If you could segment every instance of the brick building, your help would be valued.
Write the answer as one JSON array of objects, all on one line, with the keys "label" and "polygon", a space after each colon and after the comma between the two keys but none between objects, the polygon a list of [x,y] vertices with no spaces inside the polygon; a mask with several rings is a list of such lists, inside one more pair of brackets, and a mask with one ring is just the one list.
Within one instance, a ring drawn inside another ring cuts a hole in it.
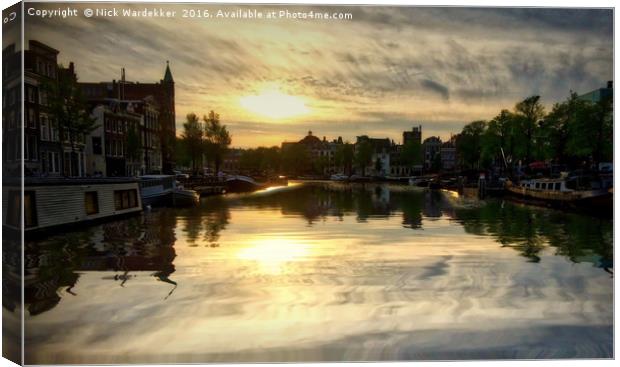
[{"label": "brick building", "polygon": [[174,148],[176,132],[175,121],[175,94],[174,81],[168,62],[162,79],[157,83],[128,82],[124,80],[124,72],[121,80],[109,82],[87,83],[79,83],[84,94],[88,100],[93,101],[110,99],[117,99],[123,101],[140,101],[139,106],[150,106],[146,109],[152,111],[157,108],[157,127],[148,122],[149,127],[146,127],[145,138],[151,147],[154,143],[153,138],[155,133],[160,134],[157,138],[161,146],[161,173],[171,173],[175,166],[174,157]]}]

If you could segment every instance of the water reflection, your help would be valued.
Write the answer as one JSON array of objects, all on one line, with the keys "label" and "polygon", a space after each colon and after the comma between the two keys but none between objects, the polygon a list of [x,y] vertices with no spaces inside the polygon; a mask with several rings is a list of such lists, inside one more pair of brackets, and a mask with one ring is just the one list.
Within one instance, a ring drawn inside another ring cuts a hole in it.
[{"label": "water reflection", "polygon": [[61,300],[58,290],[62,288],[65,295],[78,296],[74,289],[82,272],[102,272],[101,280],[111,281],[123,288],[134,277],[133,272],[148,271],[158,280],[176,286],[175,282],[169,278],[176,271],[173,262],[176,256],[174,246],[175,239],[174,232],[176,217],[172,212],[163,210],[153,213],[147,213],[141,217],[112,222],[59,236],[54,236],[44,240],[25,242],[25,308],[32,317],[55,307]]},{"label": "water reflection", "polygon": [[430,192],[404,186],[360,184],[313,183],[249,194],[204,198],[198,208],[152,210],[141,216],[27,243],[26,252],[26,327],[27,363],[103,363],[368,360],[422,359],[605,357],[612,356],[612,285],[613,259],[612,221],[492,200],[484,202],[463,199],[445,192]]}]

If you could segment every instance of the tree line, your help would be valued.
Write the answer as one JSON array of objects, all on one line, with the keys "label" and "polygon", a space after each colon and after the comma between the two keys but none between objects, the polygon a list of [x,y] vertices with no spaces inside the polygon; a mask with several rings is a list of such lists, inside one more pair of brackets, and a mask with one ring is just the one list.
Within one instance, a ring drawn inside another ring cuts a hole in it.
[{"label": "tree line", "polygon": [[503,109],[489,121],[482,120],[474,121],[466,125],[456,139],[456,147],[460,165],[464,169],[483,169],[495,166],[510,170],[519,165],[526,166],[531,163],[539,161],[564,165],[571,169],[591,167],[601,162],[611,162],[613,154],[613,130],[612,97],[606,97],[597,102],[580,99],[576,93],[572,92],[565,101],[555,103],[550,112],[546,113],[539,96],[531,96],[517,103],[512,110]]}]

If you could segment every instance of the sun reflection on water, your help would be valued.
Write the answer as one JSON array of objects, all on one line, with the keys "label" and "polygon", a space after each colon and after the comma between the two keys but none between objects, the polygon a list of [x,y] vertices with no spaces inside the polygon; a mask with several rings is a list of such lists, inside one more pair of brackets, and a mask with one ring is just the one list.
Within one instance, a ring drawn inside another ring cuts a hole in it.
[{"label": "sun reflection on water", "polygon": [[259,270],[267,274],[278,274],[282,273],[288,264],[295,261],[301,261],[309,258],[311,252],[311,248],[310,244],[296,239],[286,238],[260,238],[255,240],[250,241],[248,246],[244,247],[237,252],[236,256],[238,259],[255,262]]}]

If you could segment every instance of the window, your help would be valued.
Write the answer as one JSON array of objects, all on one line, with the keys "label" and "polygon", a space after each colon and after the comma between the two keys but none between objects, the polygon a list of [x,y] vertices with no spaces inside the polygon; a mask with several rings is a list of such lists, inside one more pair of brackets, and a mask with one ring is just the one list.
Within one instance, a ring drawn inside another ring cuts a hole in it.
[{"label": "window", "polygon": [[117,210],[121,210],[138,207],[137,192],[134,188],[129,190],[118,190],[114,191],[114,195],[115,209]]},{"label": "window", "polygon": [[59,140],[59,135],[58,124],[55,120],[51,119],[48,118],[48,123],[50,127],[50,137],[51,141],[58,142]]},{"label": "window", "polygon": [[93,154],[101,155],[102,153],[102,146],[101,137],[92,137],[92,148]]},{"label": "window", "polygon": [[32,87],[28,87],[27,90],[27,94],[28,102],[32,103],[36,103],[35,93],[35,89]]},{"label": "window", "polygon": [[36,117],[34,109],[28,109],[28,127],[35,128],[36,128]]},{"label": "window", "polygon": [[48,103],[47,98],[47,94],[45,91],[39,90],[39,104],[44,105],[46,106]]},{"label": "window", "polygon": [[33,227],[37,225],[37,216],[35,195],[35,191],[24,191],[24,219],[25,227]]},{"label": "window", "polygon": [[87,215],[91,215],[99,213],[98,202],[98,195],[96,191],[91,191],[93,192],[85,192],[85,207],[86,213]]},{"label": "window", "polygon": [[49,123],[47,116],[41,113],[40,118],[40,119],[41,141],[49,141],[50,138]]},{"label": "window", "polygon": [[60,173],[59,164],[59,152],[52,152],[48,151],[42,153],[42,161],[43,171],[49,173]]},{"label": "window", "polygon": [[26,136],[26,145],[24,153],[24,158],[25,160],[29,160],[36,161],[38,157],[37,148],[37,137],[35,136],[30,135]]}]

